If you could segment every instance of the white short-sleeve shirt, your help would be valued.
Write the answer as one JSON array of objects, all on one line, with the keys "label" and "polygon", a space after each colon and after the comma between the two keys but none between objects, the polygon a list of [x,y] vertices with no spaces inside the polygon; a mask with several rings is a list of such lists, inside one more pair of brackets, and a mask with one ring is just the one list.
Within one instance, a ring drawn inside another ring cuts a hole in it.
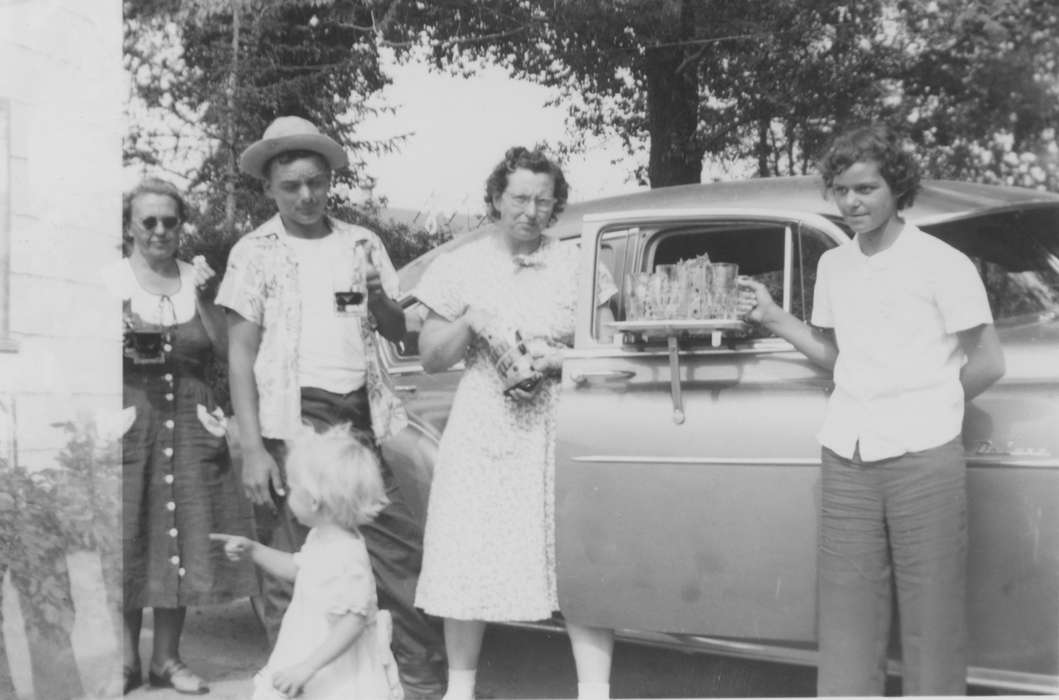
[{"label": "white short-sleeve shirt", "polygon": [[993,322],[986,292],[973,263],[960,251],[907,223],[890,248],[867,257],[855,239],[824,254],[818,263],[812,325],[834,329],[839,351],[834,373],[835,386],[818,439],[822,445],[850,459],[858,447],[862,460],[874,461],[939,446],[961,433],[965,395],[958,377],[965,359],[956,333]]}]

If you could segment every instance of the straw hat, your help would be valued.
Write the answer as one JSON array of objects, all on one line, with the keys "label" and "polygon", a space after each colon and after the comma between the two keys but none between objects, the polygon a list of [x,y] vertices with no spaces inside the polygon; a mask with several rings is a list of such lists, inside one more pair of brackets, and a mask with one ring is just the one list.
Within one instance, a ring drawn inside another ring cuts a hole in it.
[{"label": "straw hat", "polygon": [[349,165],[346,152],[338,142],[320,132],[316,126],[307,120],[296,116],[284,116],[276,119],[267,127],[262,138],[245,149],[240,156],[239,165],[243,172],[265,180],[264,166],[270,159],[281,153],[289,151],[304,150],[316,153],[323,156],[333,170]]}]

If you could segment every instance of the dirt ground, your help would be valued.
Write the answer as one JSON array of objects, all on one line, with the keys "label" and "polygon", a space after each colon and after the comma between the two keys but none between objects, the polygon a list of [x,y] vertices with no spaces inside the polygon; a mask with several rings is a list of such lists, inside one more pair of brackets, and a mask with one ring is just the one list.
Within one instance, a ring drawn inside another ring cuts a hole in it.
[{"label": "dirt ground", "polygon": [[[815,673],[812,669],[743,661],[621,644],[616,647],[611,694],[617,698],[660,698],[810,696],[814,693]],[[478,677],[478,696],[492,698],[576,698],[576,678],[568,641],[564,634],[491,627],[487,632]],[[265,661],[269,652],[248,602],[242,601],[228,605],[189,610],[181,653],[189,666],[211,682],[211,693],[203,698],[215,700],[242,700],[250,696],[250,677]],[[186,697],[171,691],[144,688],[125,696],[131,700],[175,700]],[[148,617],[140,654],[146,659],[150,649],[150,622]]]}]

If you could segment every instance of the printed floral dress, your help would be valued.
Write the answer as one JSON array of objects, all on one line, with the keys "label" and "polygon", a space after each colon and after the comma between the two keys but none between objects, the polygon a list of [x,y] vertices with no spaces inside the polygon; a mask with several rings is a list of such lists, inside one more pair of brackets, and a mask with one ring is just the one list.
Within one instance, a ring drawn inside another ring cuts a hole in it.
[{"label": "printed floral dress", "polygon": [[253,700],[286,700],[287,696],[273,689],[273,674],[303,662],[324,640],[336,615],[354,614],[364,617],[365,628],[348,649],[316,673],[305,686],[299,697],[305,700],[396,700],[404,696],[390,647],[391,623],[388,612],[378,610],[374,578],[363,538],[338,529],[319,530],[314,528],[308,533],[304,546],[294,555],[298,570],[290,605],[284,615],[275,646],[265,668],[255,675]]},{"label": "printed floral dress", "polygon": [[[445,617],[496,621],[545,619],[558,608],[556,591],[554,502],[556,415],[559,379],[547,378],[532,400],[523,402],[503,395],[503,385],[480,340],[475,340],[467,350],[466,365],[439,448],[429,502],[424,544],[424,560],[415,603],[429,613]],[[436,259],[413,294],[426,306],[451,321],[473,306],[495,315],[498,324],[518,330],[528,346],[569,346],[573,339],[577,288],[581,267],[580,247],[545,237],[539,250],[528,256],[510,256],[493,234]],[[602,270],[597,285],[597,304],[605,303],[616,291],[608,272]]]}]

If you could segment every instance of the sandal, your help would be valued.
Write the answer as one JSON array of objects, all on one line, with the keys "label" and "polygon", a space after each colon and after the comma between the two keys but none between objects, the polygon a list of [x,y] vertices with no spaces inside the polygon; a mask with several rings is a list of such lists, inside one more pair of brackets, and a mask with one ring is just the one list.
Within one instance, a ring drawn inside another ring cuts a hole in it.
[{"label": "sandal", "polygon": [[133,690],[143,685],[143,675],[141,666],[137,664],[134,666],[123,666],[124,679],[123,694],[128,694]]},{"label": "sandal", "polygon": [[153,668],[149,669],[148,676],[148,681],[151,686],[157,688],[171,688],[180,694],[199,695],[209,693],[209,688],[203,680],[193,672],[179,659],[171,659],[166,662],[161,670],[156,672]]}]

